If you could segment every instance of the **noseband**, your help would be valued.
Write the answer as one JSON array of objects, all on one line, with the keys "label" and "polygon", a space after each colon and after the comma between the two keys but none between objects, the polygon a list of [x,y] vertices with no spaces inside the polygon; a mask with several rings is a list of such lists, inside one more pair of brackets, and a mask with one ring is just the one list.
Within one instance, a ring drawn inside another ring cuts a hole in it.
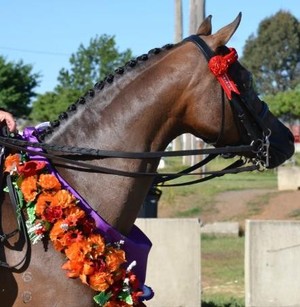
[{"label": "noseband", "polygon": [[255,146],[253,151],[256,155],[257,160],[262,162],[266,168],[269,166],[269,138],[272,132],[264,125],[264,120],[269,111],[267,104],[261,100],[262,105],[262,109],[259,114],[257,114],[247,94],[242,95],[228,73],[228,68],[239,58],[234,48],[229,48],[229,53],[223,56],[215,53],[206,43],[206,42],[197,35],[192,35],[183,40],[194,43],[199,49],[207,60],[209,68],[218,80],[222,88],[222,114],[222,122],[220,132],[217,141],[211,143],[216,146],[222,137],[224,124],[224,91],[233,108],[235,116],[244,128],[247,134],[248,135],[243,135],[240,130],[241,139],[240,143],[246,144],[250,139],[251,144]]}]

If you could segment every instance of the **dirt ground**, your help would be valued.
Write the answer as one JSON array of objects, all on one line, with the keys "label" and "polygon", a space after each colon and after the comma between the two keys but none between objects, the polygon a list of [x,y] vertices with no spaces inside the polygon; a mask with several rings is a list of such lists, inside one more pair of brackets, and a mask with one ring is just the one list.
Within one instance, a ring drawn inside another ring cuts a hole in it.
[{"label": "dirt ground", "polygon": [[[293,220],[300,219],[300,190],[290,191],[279,191],[276,189],[258,189],[254,190],[228,191],[217,195],[212,203],[209,210],[204,210],[199,217],[202,223],[208,223],[226,221],[239,221],[241,233],[244,231],[245,221],[247,219],[276,220]],[[213,277],[208,268],[202,267],[202,293],[208,295],[213,296],[217,294],[227,295],[229,297],[244,298],[244,283],[240,280],[233,280],[223,283]],[[159,207],[159,217],[168,217],[174,213],[174,207],[170,209],[170,206],[163,205]],[[180,200],[175,203],[176,209],[180,211],[184,205]],[[185,200],[187,203],[193,199]]]},{"label": "dirt ground", "polygon": [[264,190],[245,190],[243,191],[232,191],[219,194],[216,199],[216,204],[218,212],[215,214],[210,214],[202,216],[203,222],[221,221],[230,220],[235,220],[240,221],[243,225],[242,221],[248,218],[254,219],[271,220],[300,219],[300,190],[290,191]]},{"label": "dirt ground", "polygon": [[[199,217],[203,223],[208,223],[224,221],[239,221],[243,227],[245,219],[267,219],[271,220],[300,219],[300,190],[288,191],[279,191],[275,189],[265,190],[256,189],[258,190],[227,191],[217,195],[214,201],[213,210],[209,210],[208,212],[203,212]],[[159,216],[162,217],[169,215],[168,209],[163,206],[159,208]]]}]

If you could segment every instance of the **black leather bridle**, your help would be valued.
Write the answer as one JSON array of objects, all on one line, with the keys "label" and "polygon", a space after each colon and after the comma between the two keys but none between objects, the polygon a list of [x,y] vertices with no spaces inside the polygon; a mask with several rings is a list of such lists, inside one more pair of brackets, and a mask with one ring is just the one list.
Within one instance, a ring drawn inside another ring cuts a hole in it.
[{"label": "black leather bridle", "polygon": [[[178,185],[183,185],[197,183],[230,173],[236,173],[244,171],[259,170],[268,167],[270,130],[264,124],[264,119],[269,110],[267,104],[262,101],[262,109],[259,115],[257,114],[247,96],[240,94],[233,93],[230,101],[236,117],[246,132],[245,140],[232,146],[194,150],[147,152],[129,152],[107,151],[90,148],[83,148],[71,146],[64,146],[52,145],[44,143],[25,141],[19,138],[9,138],[4,136],[0,136],[0,146],[8,147],[15,150],[24,151],[35,155],[36,148],[39,152],[39,155],[46,156],[54,165],[77,169],[81,171],[110,174],[131,177],[139,177],[148,176],[155,177],[154,183],[166,186],[176,186],[179,184],[165,185],[165,182],[184,175],[204,175],[206,177]],[[131,172],[97,166],[85,161],[110,158],[141,159],[156,159],[164,157],[179,156],[190,156],[192,155],[209,155],[204,159],[195,165],[184,170],[178,173],[169,173]],[[219,155],[228,156],[238,155],[243,156],[246,152],[256,156],[254,158],[245,160],[238,160],[223,170],[217,171],[196,173],[195,171]],[[194,43],[205,57],[207,62],[217,54],[197,35],[192,35],[184,40]],[[222,136],[223,130],[223,123],[216,141],[210,143],[216,145]],[[250,166],[243,166],[250,161]],[[40,132],[36,130],[37,138]],[[243,143],[249,143],[249,145],[240,145]],[[222,103],[224,106],[224,94]]]},{"label": "black leather bridle", "polygon": [[[247,96],[233,93],[230,102],[234,110],[236,117],[247,133],[246,138],[250,144],[193,150],[149,152],[127,152],[107,151],[89,148],[82,148],[70,146],[61,146],[35,142],[29,142],[19,137],[11,137],[5,134],[0,136],[1,162],[3,166],[4,158],[4,153],[6,148],[26,152],[30,154],[43,156],[50,160],[54,166],[61,166],[67,168],[73,168],[80,171],[108,174],[131,177],[138,177],[149,176],[154,177],[154,185],[167,186],[178,186],[198,183],[202,182],[231,173],[230,174],[248,171],[259,170],[268,166],[270,130],[264,126],[264,119],[269,110],[267,106],[263,101],[261,113],[257,114]],[[193,166],[189,167],[178,173],[167,173],[131,172],[97,166],[85,161],[99,159],[113,158],[134,159],[158,159],[163,157],[180,156],[190,156],[192,155],[208,155],[202,160]],[[255,158],[249,159],[240,159],[234,162],[224,169],[219,171],[199,172],[194,172],[221,154],[222,156],[242,155],[250,152],[255,155]],[[208,61],[216,55],[214,51],[197,35],[192,35],[184,40],[194,43],[203,54]],[[24,219],[19,215],[18,220],[19,228],[8,234],[0,234],[0,244],[2,244],[17,233],[22,233],[25,238],[25,242],[28,248],[29,244]],[[188,182],[172,184],[166,184],[164,183],[184,175],[202,175],[202,177]],[[18,201],[16,193],[10,179],[10,175],[5,176],[9,187],[11,202],[15,209]],[[15,269],[24,263],[27,253],[26,251],[24,258],[18,263],[14,265],[9,265],[4,261],[0,261],[0,267]],[[224,120],[223,118],[219,135],[216,141],[211,144],[217,145],[222,136]],[[224,96],[223,94],[222,108],[224,109]],[[40,132],[41,131],[36,131],[37,139]],[[246,162],[251,162],[250,165],[245,166]],[[243,143],[247,142],[243,139]]]},{"label": "black leather bridle", "polygon": [[[246,132],[246,135],[240,132],[241,138],[240,144],[247,144],[247,141],[257,147],[255,151],[257,160],[263,161],[265,167],[269,167],[269,138],[271,134],[271,131],[264,123],[265,118],[269,111],[268,105],[263,101],[261,101],[262,107],[259,115],[254,108],[251,99],[245,94],[232,92],[229,99],[234,112],[235,116]],[[217,55],[206,43],[199,35],[192,35],[185,39],[185,41],[190,41],[196,45],[202,53],[208,62]],[[218,139],[222,138],[223,126],[223,122]],[[222,106],[224,103],[224,92],[222,87]],[[218,140],[212,144],[217,145]],[[223,120],[224,122],[224,115]]]}]

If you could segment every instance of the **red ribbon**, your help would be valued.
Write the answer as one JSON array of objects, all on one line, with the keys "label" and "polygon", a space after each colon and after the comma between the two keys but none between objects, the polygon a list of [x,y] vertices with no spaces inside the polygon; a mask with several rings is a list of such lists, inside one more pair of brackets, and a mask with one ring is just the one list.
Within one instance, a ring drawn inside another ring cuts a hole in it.
[{"label": "red ribbon", "polygon": [[238,58],[237,51],[233,48],[229,48],[230,52],[227,54],[223,56],[221,55],[217,55],[211,58],[208,63],[209,68],[216,77],[223,88],[229,100],[231,100],[231,92],[236,92],[234,93],[240,94],[240,93],[236,85],[227,73],[229,66],[235,62]]}]

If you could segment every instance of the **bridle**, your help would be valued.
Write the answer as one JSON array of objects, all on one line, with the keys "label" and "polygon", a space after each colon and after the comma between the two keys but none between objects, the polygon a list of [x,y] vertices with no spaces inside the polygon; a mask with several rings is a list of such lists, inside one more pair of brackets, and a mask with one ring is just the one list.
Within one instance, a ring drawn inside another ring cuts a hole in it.
[{"label": "bridle", "polygon": [[229,48],[228,53],[222,56],[215,53],[199,35],[192,35],[184,40],[189,41],[195,44],[199,49],[207,60],[209,68],[218,80],[222,89],[222,122],[220,131],[216,142],[213,142],[213,145],[217,145],[222,136],[224,123],[224,93],[225,93],[232,107],[235,117],[238,122],[237,127],[242,126],[246,132],[246,137],[240,132],[241,138],[240,144],[244,144],[250,141],[253,145],[257,146],[257,150],[252,151],[256,154],[256,159],[262,161],[265,167],[269,167],[269,139],[271,132],[269,128],[264,124],[264,120],[269,111],[267,104],[261,100],[262,108],[259,114],[255,111],[251,100],[247,95],[247,93],[241,93],[228,73],[228,69],[233,63],[237,61],[238,56],[234,48]]},{"label": "bridle", "polygon": [[[154,178],[153,185],[166,186],[175,186],[188,185],[202,182],[231,173],[237,173],[256,170],[261,170],[268,166],[270,130],[264,126],[264,119],[268,111],[267,103],[262,102],[262,109],[259,115],[256,113],[247,95],[242,95],[235,89],[226,68],[223,73],[217,76],[223,90],[229,99],[237,119],[244,128],[247,134],[247,140],[251,140],[249,145],[240,145],[191,150],[147,152],[124,152],[101,150],[90,148],[84,148],[69,146],[61,146],[38,142],[38,138],[41,131],[33,129],[32,133],[29,138],[23,139],[19,136],[13,137],[4,132],[0,137],[1,161],[0,161],[3,166],[5,155],[4,153],[7,148],[24,152],[29,154],[42,156],[50,160],[53,165],[67,168],[71,168],[81,171],[131,177],[142,177],[149,176]],[[113,158],[132,159],[158,159],[163,157],[186,156],[192,155],[206,155],[206,157],[196,164],[177,173],[168,173],[132,172],[98,166],[86,162],[90,160]],[[247,159],[241,158],[220,171],[195,172],[220,155],[226,156],[241,155],[249,153],[255,154],[255,158]],[[197,35],[192,35],[184,40],[194,43],[204,55],[209,64],[216,59],[222,59]],[[28,248],[29,244],[23,220],[18,219],[19,229],[7,234],[0,234],[0,243],[2,244],[18,232],[22,233],[25,237],[25,242]],[[168,184],[164,183],[182,176],[190,176],[201,175],[201,178],[182,183]],[[18,264],[10,266],[4,261],[0,261],[0,267],[15,269],[25,262],[27,251],[25,256]],[[10,196],[12,204],[15,207],[17,200],[13,186],[10,184]],[[224,116],[223,110],[223,117],[219,135],[213,144],[217,145],[223,134]],[[228,68],[237,58],[233,51],[233,56],[227,63]],[[222,105],[222,109],[224,109],[224,94],[223,92]],[[7,175],[7,182],[10,182],[10,175]]]},{"label": "bridle", "polygon": [[[241,94],[233,91],[230,96],[230,102],[234,110],[236,117],[245,129],[250,145],[245,145],[237,144],[230,146],[192,150],[145,152],[124,152],[101,150],[90,148],[83,148],[71,146],[61,146],[48,144],[36,141],[42,131],[37,130],[32,132],[35,137],[26,140],[18,138],[13,138],[5,136],[0,136],[0,145],[11,149],[24,151],[35,155],[37,150],[40,156],[44,156],[50,160],[56,165],[71,168],[75,168],[81,171],[109,174],[131,177],[138,177],[149,176],[158,178],[155,182],[160,184],[171,179],[169,178],[177,178],[183,175],[212,175],[212,178],[229,173],[235,173],[257,169],[261,170],[268,166],[268,154],[270,130],[264,124],[264,119],[268,111],[267,104],[262,101],[262,111],[257,115],[247,96]],[[190,156],[192,155],[208,155],[208,157],[197,164],[178,173],[171,173],[131,172],[98,166],[85,162],[91,160],[112,158],[135,159],[156,159],[164,157],[185,156]],[[250,152],[256,155],[254,158],[241,161],[223,170],[214,172],[196,173],[195,171],[219,155],[227,156],[238,155],[242,155]],[[209,62],[218,55],[197,35],[192,35],[184,40],[189,41],[195,44]],[[240,166],[250,162],[255,166],[249,169],[249,167],[238,169]],[[218,139],[222,137],[222,129],[221,127]],[[230,79],[226,71],[225,78]],[[211,144],[219,143],[218,140]],[[229,66],[235,61],[229,62]],[[226,96],[228,92],[225,87]],[[192,183],[197,183],[202,181],[196,181]]]}]

